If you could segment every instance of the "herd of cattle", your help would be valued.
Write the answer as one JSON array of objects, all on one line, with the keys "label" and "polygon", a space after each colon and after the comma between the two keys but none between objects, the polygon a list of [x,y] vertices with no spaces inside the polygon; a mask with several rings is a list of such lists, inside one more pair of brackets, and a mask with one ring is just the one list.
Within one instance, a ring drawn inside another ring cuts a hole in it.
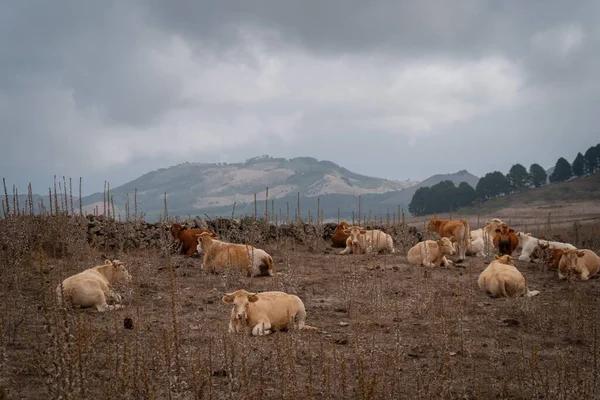
[{"label": "herd of cattle", "polygon": [[[549,270],[557,270],[559,279],[575,278],[586,280],[598,274],[600,267],[600,258],[592,250],[579,249],[568,243],[535,238],[530,233],[516,232],[498,217],[487,221],[483,228],[471,231],[468,222],[464,220],[444,220],[432,218],[425,229],[440,236],[440,240],[423,240],[408,250],[407,257],[410,264],[432,267],[442,266],[448,268],[454,263],[445,257],[458,254],[457,263],[462,263],[467,255],[482,257],[494,255],[494,259],[478,277],[478,287],[492,297],[503,297],[536,296],[539,291],[529,289],[525,278],[513,263],[513,254],[520,251],[519,260],[544,263]],[[256,335],[267,335],[276,328],[284,330],[292,326],[299,329],[316,329],[305,324],[306,312],[303,302],[298,296],[276,291],[253,293],[241,289],[224,295],[222,302],[233,305],[230,318],[229,331],[236,333],[244,332]],[[219,239],[216,233],[203,229],[185,229],[175,222],[170,228],[174,241],[180,244],[182,254],[191,255],[197,252],[202,257],[202,267],[213,272],[234,268],[242,270],[249,276],[274,276],[274,260],[265,250],[246,244],[229,243]],[[122,308],[120,295],[112,289],[112,285],[132,280],[131,276],[121,261],[107,259],[104,264],[91,268],[65,279],[57,288],[57,293],[59,304],[66,300],[74,307],[95,307],[99,312]],[[358,226],[351,226],[344,221],[336,226],[331,236],[332,247],[344,248],[338,254],[396,253],[392,236],[378,229],[368,229]]]}]

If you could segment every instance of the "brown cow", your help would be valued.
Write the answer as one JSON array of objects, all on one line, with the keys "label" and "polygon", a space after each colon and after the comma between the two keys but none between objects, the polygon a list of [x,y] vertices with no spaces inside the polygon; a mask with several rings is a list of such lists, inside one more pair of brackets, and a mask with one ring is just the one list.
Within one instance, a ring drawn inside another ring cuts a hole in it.
[{"label": "brown cow", "polygon": [[538,258],[541,263],[546,265],[548,269],[553,270],[557,270],[559,266],[559,263],[563,255],[562,249],[556,248],[551,247],[548,243],[539,243],[534,249],[530,256],[530,259],[532,262]]},{"label": "brown cow", "polygon": [[469,223],[465,220],[444,220],[433,218],[429,221],[426,229],[427,231],[436,232],[441,237],[453,238],[456,240],[458,247],[459,258],[457,262],[459,263],[465,260],[467,248],[469,244],[470,230]]},{"label": "brown cow", "polygon": [[181,225],[177,223],[173,223],[170,228],[173,238],[181,243],[181,254],[190,256],[194,254],[197,250],[197,236],[202,233],[205,232],[209,233],[213,238],[217,238],[217,234],[209,230],[203,229],[186,229]]},{"label": "brown cow", "polygon": [[512,256],[513,252],[515,251],[519,244],[519,240],[518,236],[514,233],[514,229],[510,228],[505,224],[503,224],[495,230],[496,234],[493,239],[494,246],[498,251],[500,255],[508,255]]},{"label": "brown cow", "polygon": [[332,247],[337,247],[339,248],[346,247],[346,241],[349,235],[343,231],[347,228],[351,226],[345,220],[338,224],[333,232],[331,239],[332,243]]}]

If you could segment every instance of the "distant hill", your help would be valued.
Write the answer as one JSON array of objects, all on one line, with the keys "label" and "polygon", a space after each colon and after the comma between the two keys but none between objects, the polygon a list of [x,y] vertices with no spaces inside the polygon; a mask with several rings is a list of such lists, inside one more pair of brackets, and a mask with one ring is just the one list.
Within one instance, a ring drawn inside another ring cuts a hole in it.
[{"label": "distant hill", "polygon": [[[275,199],[277,212],[280,207],[287,214],[287,204],[291,204],[290,213],[293,217],[299,192],[301,196],[301,214],[306,216],[309,205],[315,216],[318,197],[326,217],[333,217],[333,211],[337,216],[337,207],[347,208],[356,203],[357,195],[382,196],[388,193],[396,193],[419,183],[414,181],[397,181],[365,176],[352,172],[329,161],[321,161],[308,157],[289,159],[261,156],[250,159],[243,163],[186,163],[150,172],[132,181],[111,190],[115,206],[122,212],[128,195],[131,203],[136,187],[138,210],[143,210],[149,219],[155,219],[164,212],[164,194],[166,191],[169,215],[230,215],[235,201],[236,205],[235,215],[254,214],[254,194],[261,203],[258,208],[260,216],[264,215],[265,188],[268,187],[269,202]],[[104,193],[96,193],[81,199],[84,207],[91,211],[95,205],[103,205]]]}]

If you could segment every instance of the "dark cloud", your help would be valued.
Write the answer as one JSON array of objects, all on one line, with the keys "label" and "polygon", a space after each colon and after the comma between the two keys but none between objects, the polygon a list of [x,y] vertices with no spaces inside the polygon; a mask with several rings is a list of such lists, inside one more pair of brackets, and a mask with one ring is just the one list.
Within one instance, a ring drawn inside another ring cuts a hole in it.
[{"label": "dark cloud", "polygon": [[[0,16],[0,119],[2,123],[0,165],[1,173],[24,189],[29,181],[50,185],[53,174],[87,178],[86,190],[101,190],[104,179],[119,185],[150,170],[187,161],[239,161],[261,154],[289,157],[305,155],[328,159],[359,173],[397,179],[423,179],[430,175],[464,169],[480,175],[495,169],[506,172],[512,163],[552,165],[560,155],[570,159],[597,141],[600,52],[600,30],[597,23],[600,3],[591,0],[574,3],[555,1],[502,2],[490,1],[371,1],[346,0],[289,2],[271,0],[226,2],[181,1],[177,2],[156,1],[54,2],[4,2]],[[466,158],[438,157],[431,154],[466,153]]]}]

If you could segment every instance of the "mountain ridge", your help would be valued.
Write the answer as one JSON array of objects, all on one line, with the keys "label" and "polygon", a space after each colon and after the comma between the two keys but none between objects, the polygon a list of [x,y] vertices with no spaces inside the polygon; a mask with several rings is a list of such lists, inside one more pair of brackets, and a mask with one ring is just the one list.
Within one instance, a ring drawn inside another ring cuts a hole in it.
[{"label": "mountain ridge", "polygon": [[[296,215],[298,198],[300,198],[300,215],[307,218],[310,207],[312,215],[316,216],[317,203],[324,218],[337,216],[337,209],[348,218],[353,210],[357,212],[358,195],[361,199],[361,208],[379,214],[386,213],[389,208],[402,207],[406,209],[416,189],[424,184],[428,186],[448,178],[457,185],[463,180],[475,187],[479,178],[463,170],[453,174],[437,174],[421,182],[408,180],[402,181],[379,178],[359,174],[328,160],[318,160],[312,157],[280,158],[263,155],[235,163],[199,163],[185,162],[169,167],[151,171],[110,191],[117,212],[123,212],[128,199],[132,203],[134,192],[138,189],[136,194],[138,210],[144,211],[147,217],[157,219],[164,211],[164,198],[166,192],[168,213],[172,216],[203,215],[231,215],[235,203],[235,215],[254,214],[254,199],[262,203],[260,216],[264,215],[268,187],[268,201],[278,203],[269,205],[269,213],[288,214]],[[82,202],[85,210],[90,212],[97,206],[103,207],[104,193],[99,192],[83,197]]]}]

